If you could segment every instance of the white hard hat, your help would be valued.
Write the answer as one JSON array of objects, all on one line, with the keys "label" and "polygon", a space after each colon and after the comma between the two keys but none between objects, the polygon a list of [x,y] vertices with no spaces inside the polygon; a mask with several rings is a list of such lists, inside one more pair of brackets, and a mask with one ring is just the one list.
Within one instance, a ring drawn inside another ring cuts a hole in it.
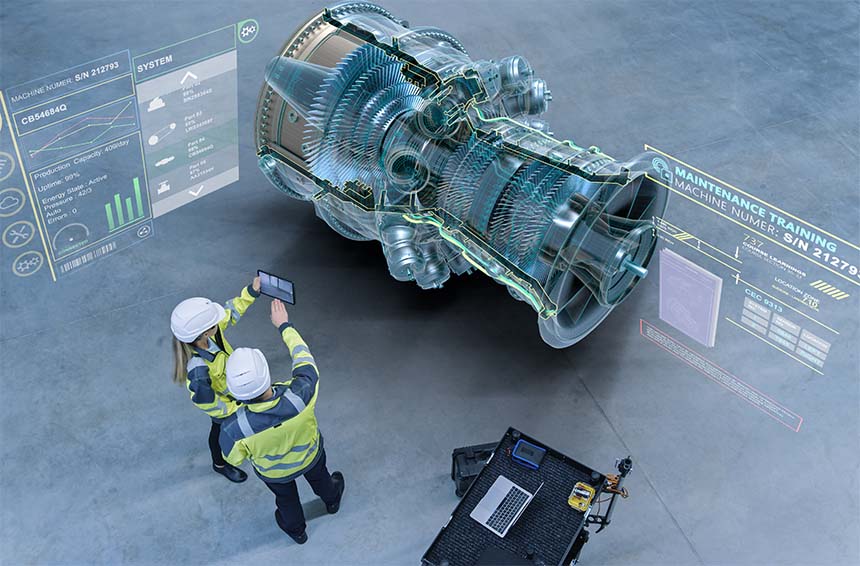
[{"label": "white hard hat", "polygon": [[236,348],[228,359],[226,365],[226,381],[228,390],[235,399],[245,401],[253,399],[263,394],[271,386],[271,379],[268,364],[262,352],[258,349],[244,348]]},{"label": "white hard hat", "polygon": [[204,332],[214,326],[226,316],[226,312],[222,306],[203,297],[195,297],[184,300],[176,306],[171,315],[171,329],[175,337],[182,342],[191,343]]}]

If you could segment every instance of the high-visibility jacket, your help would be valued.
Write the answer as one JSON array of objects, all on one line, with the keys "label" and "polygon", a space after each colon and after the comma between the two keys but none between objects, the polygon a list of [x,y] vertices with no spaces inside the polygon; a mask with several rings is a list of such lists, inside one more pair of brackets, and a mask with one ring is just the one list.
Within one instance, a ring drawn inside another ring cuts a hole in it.
[{"label": "high-visibility jacket", "polygon": [[292,481],[316,463],[322,451],[322,440],[314,411],[318,393],[318,371],[315,361],[303,339],[290,323],[284,323],[279,329],[292,358],[292,380],[273,383],[274,397],[262,402],[244,402],[237,411],[222,422],[220,438],[221,449],[228,463],[238,466],[247,459],[251,460],[255,471],[265,482],[280,483]]},{"label": "high-visibility jacket", "polygon": [[193,403],[213,419],[222,419],[232,414],[238,409],[239,405],[230,395],[226,386],[226,361],[233,350],[223,332],[228,326],[236,324],[249,307],[260,294],[249,285],[241,291],[240,295],[229,300],[225,304],[226,315],[218,324],[220,331],[220,340],[219,349],[215,353],[193,346],[194,354],[188,362],[186,385]]}]

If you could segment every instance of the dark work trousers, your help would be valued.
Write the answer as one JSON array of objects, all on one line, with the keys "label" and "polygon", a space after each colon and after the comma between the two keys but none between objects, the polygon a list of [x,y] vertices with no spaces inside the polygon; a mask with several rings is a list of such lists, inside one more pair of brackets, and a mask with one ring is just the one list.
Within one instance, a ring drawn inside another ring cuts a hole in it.
[{"label": "dark work trousers", "polygon": [[[275,494],[277,510],[289,534],[298,536],[305,531],[306,525],[304,515],[295,481],[284,483],[265,482],[268,488]],[[326,467],[326,455],[324,449],[321,449],[321,454],[316,464],[306,471],[303,475],[310,485],[314,493],[321,498],[326,505],[332,504],[337,501],[338,493],[331,476]]]},{"label": "dark work trousers", "polygon": [[213,420],[210,431],[208,441],[212,459],[214,465],[220,467],[225,466],[225,461],[222,454],[219,441],[221,427],[220,423]]}]

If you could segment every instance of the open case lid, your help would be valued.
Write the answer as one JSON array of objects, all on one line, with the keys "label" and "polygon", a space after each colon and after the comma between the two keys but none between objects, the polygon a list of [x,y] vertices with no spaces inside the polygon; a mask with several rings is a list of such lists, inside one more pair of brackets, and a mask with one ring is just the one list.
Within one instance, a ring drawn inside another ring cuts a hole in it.
[{"label": "open case lid", "polygon": [[[469,566],[481,564],[482,556],[493,547],[512,556],[525,557],[530,548],[545,564],[561,564],[585,522],[586,514],[569,506],[567,502],[569,494],[577,482],[583,482],[595,488],[597,498],[606,485],[606,476],[510,427],[500,442],[493,456],[480,473],[422,558],[422,564],[429,566]],[[504,475],[517,484],[533,493],[544,483],[527,509],[504,538],[500,538],[472,519],[469,515],[499,475]],[[520,439],[547,450],[538,470],[532,470],[515,462],[511,456],[511,451]]]}]

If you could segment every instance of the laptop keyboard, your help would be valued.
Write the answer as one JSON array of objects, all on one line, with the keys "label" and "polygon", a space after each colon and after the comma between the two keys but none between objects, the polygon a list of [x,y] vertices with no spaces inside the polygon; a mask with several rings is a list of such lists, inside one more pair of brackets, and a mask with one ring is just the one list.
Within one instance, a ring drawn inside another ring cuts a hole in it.
[{"label": "laptop keyboard", "polygon": [[521,490],[515,487],[511,487],[509,491],[487,521],[486,525],[502,534],[515,518],[522,507],[528,500],[528,495]]}]

